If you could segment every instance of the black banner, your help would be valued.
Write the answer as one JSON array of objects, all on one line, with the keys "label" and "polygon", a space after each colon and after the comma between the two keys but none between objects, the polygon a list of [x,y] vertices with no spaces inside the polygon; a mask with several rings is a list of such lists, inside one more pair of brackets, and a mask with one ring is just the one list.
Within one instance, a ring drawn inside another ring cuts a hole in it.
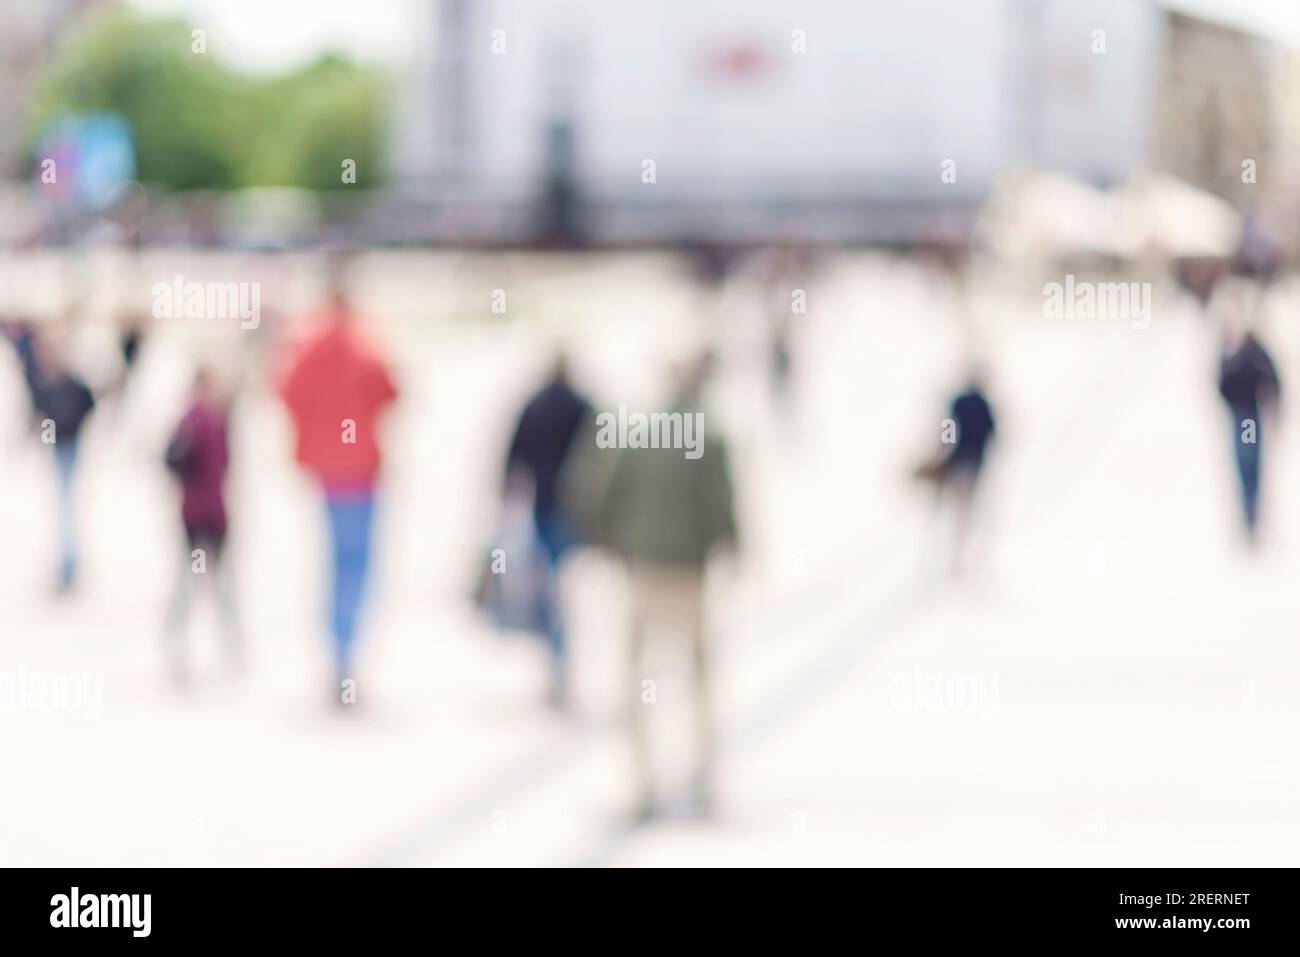
[{"label": "black banner", "polygon": [[751,938],[760,944],[828,939],[945,941],[973,946],[999,942],[1131,941],[1141,946],[1181,948],[1198,941],[1229,948],[1292,940],[1294,924],[1291,871],[1208,869],[973,870],[667,871],[570,872],[542,875],[525,871],[90,869],[4,870],[0,912],[6,943],[140,947],[194,942],[205,947],[261,942],[329,945],[398,944],[412,940],[458,947],[465,934],[498,944],[512,938],[534,946],[602,940],[601,950],[623,938],[681,943],[709,935],[734,943]]}]

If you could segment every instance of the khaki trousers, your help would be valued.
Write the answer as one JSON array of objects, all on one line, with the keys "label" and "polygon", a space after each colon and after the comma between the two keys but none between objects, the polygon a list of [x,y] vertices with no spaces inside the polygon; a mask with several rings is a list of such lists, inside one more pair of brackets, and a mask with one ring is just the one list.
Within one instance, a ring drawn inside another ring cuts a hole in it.
[{"label": "khaki trousers", "polygon": [[629,671],[633,752],[641,794],[645,797],[652,795],[654,778],[651,755],[648,704],[643,700],[646,675],[643,667],[646,647],[650,634],[678,645],[689,654],[693,679],[693,720],[695,741],[694,788],[707,788],[714,756],[708,654],[705,627],[703,569],[658,565],[633,565],[629,568],[631,603]]}]

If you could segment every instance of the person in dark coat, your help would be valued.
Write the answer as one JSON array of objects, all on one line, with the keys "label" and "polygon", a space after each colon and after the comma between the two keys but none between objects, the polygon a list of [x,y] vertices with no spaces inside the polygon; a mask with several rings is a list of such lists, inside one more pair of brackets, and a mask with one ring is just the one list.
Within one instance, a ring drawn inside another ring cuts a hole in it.
[{"label": "person in dark coat", "polygon": [[179,639],[189,616],[194,578],[211,574],[216,576],[219,607],[226,631],[231,665],[237,667],[241,662],[241,650],[228,563],[224,558],[227,527],[224,487],[229,461],[227,409],[218,396],[210,373],[202,368],[196,375],[188,407],[167,446],[166,462],[181,486],[181,517],[188,548],[168,616],[168,630],[171,640],[173,673],[179,683],[186,681],[187,667]]},{"label": "person in dark coat", "polygon": [[141,315],[134,313],[125,313],[118,319],[117,341],[121,365],[120,372],[113,388],[120,394],[125,394],[136,375],[148,328],[146,319]]},{"label": "person in dark coat", "polygon": [[59,554],[56,585],[61,593],[70,591],[76,584],[78,561],[74,491],[81,431],[95,404],[94,395],[84,380],[65,365],[61,355],[30,326],[23,325],[6,331],[18,354],[42,443],[52,446],[57,471],[59,512]]},{"label": "person in dark coat", "polygon": [[533,491],[533,515],[538,539],[549,562],[550,572],[544,598],[546,637],[551,656],[550,700],[558,706],[567,698],[568,662],[567,639],[558,589],[558,571],[562,558],[577,541],[576,523],[561,502],[560,487],[561,476],[580,427],[592,414],[590,402],[570,385],[566,358],[561,355],[556,359],[546,383],[527,402],[517,422],[506,458],[507,480],[517,480],[521,476],[531,483]]},{"label": "person in dark coat", "polygon": [[962,571],[975,504],[988,448],[994,436],[996,427],[993,411],[984,389],[982,372],[972,371],[968,384],[950,401],[949,417],[955,425],[956,440],[945,462],[941,482],[943,490],[955,503],[955,535],[953,547],[953,570],[958,574]]},{"label": "person in dark coat", "polygon": [[976,480],[982,470],[987,449],[995,431],[995,424],[991,406],[978,380],[974,380],[953,398],[950,407],[950,417],[956,425],[956,441],[947,460],[948,477],[960,476],[968,472],[972,483]]},{"label": "person in dark coat", "polygon": [[24,384],[28,393],[32,411],[35,412],[41,380],[41,376],[36,354],[36,334],[32,326],[25,323],[13,323],[5,327],[5,334],[14,348],[21,366]]},{"label": "person in dark coat", "polygon": [[1219,367],[1218,388],[1231,413],[1235,458],[1240,485],[1242,514],[1248,539],[1254,545],[1258,536],[1262,432],[1261,411],[1274,412],[1280,393],[1280,381],[1271,357],[1259,339],[1252,333],[1247,332],[1234,347],[1226,343]]},{"label": "person in dark coat", "polygon": [[940,505],[946,500],[952,503],[954,514],[952,554],[953,574],[961,574],[977,494],[988,451],[996,431],[995,416],[984,386],[984,374],[977,365],[970,370],[966,384],[950,401],[947,418],[941,423],[941,437],[944,447],[938,456],[930,458],[913,471],[914,478],[934,483]]}]

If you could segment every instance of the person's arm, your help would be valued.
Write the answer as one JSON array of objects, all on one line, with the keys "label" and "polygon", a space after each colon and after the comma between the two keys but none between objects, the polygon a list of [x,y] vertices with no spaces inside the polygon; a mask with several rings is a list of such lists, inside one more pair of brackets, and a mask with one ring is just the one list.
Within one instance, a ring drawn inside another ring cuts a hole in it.
[{"label": "person's arm", "polygon": [[[616,554],[626,557],[620,522],[632,507],[633,495],[632,488],[634,463],[632,453],[626,449],[600,449],[593,444],[588,450],[593,466],[587,477],[592,483],[591,526],[588,532],[590,541],[608,548]],[[594,478],[602,472],[605,476],[602,489]]]},{"label": "person's arm", "polygon": [[13,344],[19,356],[24,375],[30,390],[34,393],[39,389],[45,379],[37,359],[34,336],[30,331],[25,330],[19,332],[13,340]]},{"label": "person's arm", "polygon": [[1264,390],[1269,404],[1276,406],[1280,397],[1280,379],[1275,365],[1271,358],[1265,355],[1265,373]]},{"label": "person's arm", "polygon": [[300,355],[291,357],[281,373],[277,388],[278,394],[292,414],[300,407],[303,397],[303,389],[305,373],[304,368],[305,364]]},{"label": "person's arm", "polygon": [[609,545],[609,517],[614,507],[609,500],[622,493],[620,489],[613,488],[614,473],[617,467],[618,450],[599,448],[594,441],[594,415],[580,422],[571,441],[558,476],[557,491],[561,505],[576,525],[581,538],[585,543],[603,547]]},{"label": "person's arm", "polygon": [[399,393],[387,367],[382,361],[377,361],[375,366],[376,374],[376,390],[380,407],[385,407],[395,402],[398,397]]},{"label": "person's arm", "polygon": [[704,457],[709,460],[707,476],[703,499],[704,514],[700,516],[703,527],[709,530],[709,545],[725,545],[733,549],[738,548],[738,536],[734,505],[734,492],[726,446],[722,440],[715,438],[705,446]]},{"label": "person's arm", "polygon": [[523,453],[524,437],[526,430],[525,425],[527,417],[527,409],[520,415],[512,434],[505,458],[503,473],[507,478],[517,468],[523,465]]},{"label": "person's arm", "polygon": [[179,422],[168,442],[164,454],[164,461],[169,470],[178,477],[183,477],[189,470],[193,458],[194,438],[193,417],[187,413]]},{"label": "person's arm", "polygon": [[1270,358],[1264,357],[1263,367],[1261,379],[1257,394],[1261,412],[1272,420],[1277,418],[1280,406],[1280,383],[1278,375]]}]

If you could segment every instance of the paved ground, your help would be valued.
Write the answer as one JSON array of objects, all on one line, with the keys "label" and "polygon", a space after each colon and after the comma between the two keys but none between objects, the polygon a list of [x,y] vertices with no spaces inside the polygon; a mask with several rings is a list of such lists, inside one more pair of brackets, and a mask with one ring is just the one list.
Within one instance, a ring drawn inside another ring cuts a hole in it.
[{"label": "paved ground", "polygon": [[[85,456],[85,589],[66,602],[50,598],[51,465],[14,424],[20,396],[10,367],[0,366],[0,674],[37,679],[88,673],[102,681],[102,708],[58,710],[12,701],[0,712],[0,752],[9,785],[0,797],[0,862],[8,864],[1019,864],[1282,865],[1300,852],[1300,774],[1296,766],[1300,511],[1290,476],[1300,474],[1296,418],[1284,417],[1269,457],[1270,538],[1256,557],[1235,540],[1227,421],[1212,390],[1213,336],[1180,299],[1158,288],[1154,324],[1044,320],[1033,299],[990,290],[979,315],[1004,430],[988,493],[987,558],[978,575],[954,585],[931,567],[942,528],[905,473],[936,435],[961,342],[942,289],[911,266],[873,255],[838,258],[809,281],[794,412],[776,416],[763,388],[751,293],[740,283],[722,295],[706,335],[725,357],[713,409],[733,437],[747,550],[712,578],[725,749],[718,821],[625,825],[631,775],[622,730],[622,583],[616,571],[594,555],[578,559],[566,583],[577,624],[575,713],[561,718],[540,707],[542,656],[534,642],[491,635],[462,598],[492,525],[496,470],[512,412],[556,338],[573,343],[580,375],[604,404],[654,402],[658,361],[702,335],[682,272],[666,257],[557,259],[389,256],[365,264],[361,290],[397,360],[406,398],[389,426],[390,474],[377,587],[355,714],[328,713],[320,616],[323,531],[317,503],[287,457],[287,424],[253,370],[237,418],[233,545],[252,660],[243,680],[225,676],[212,623],[196,621],[197,687],[182,697],[164,681],[159,619],[179,561],[173,497],[156,451],[183,385],[186,352],[232,357],[256,371],[262,335],[171,324],[151,345],[133,395],[100,413]],[[94,304],[147,300],[147,286],[180,270],[195,278],[258,278],[265,302],[307,302],[312,273],[238,258],[88,262],[79,273],[99,279]],[[35,300],[57,301],[59,264],[22,263]],[[1285,374],[1300,384],[1300,344],[1280,320],[1271,331]],[[671,730],[680,674],[663,661],[658,720]],[[486,313],[494,288],[507,290],[507,316]]]}]

